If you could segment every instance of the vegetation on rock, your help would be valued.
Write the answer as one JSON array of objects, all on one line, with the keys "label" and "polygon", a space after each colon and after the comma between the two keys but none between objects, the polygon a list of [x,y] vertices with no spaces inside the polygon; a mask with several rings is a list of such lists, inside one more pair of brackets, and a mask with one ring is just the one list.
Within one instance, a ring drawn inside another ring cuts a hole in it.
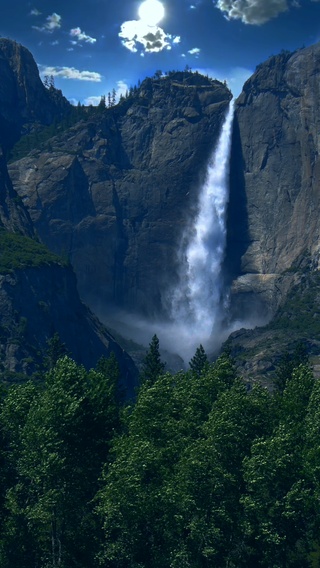
[{"label": "vegetation on rock", "polygon": [[21,235],[8,232],[0,229],[0,273],[4,274],[15,270],[41,266],[56,263],[65,266],[69,263],[51,252],[43,245],[35,240]]}]

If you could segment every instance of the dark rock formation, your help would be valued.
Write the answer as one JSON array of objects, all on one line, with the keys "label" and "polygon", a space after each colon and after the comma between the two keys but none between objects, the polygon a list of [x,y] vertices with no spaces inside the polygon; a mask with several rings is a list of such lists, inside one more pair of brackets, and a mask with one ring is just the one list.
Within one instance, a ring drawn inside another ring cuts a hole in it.
[{"label": "dark rock formation", "polygon": [[2,371],[29,373],[35,370],[35,366],[40,362],[47,347],[47,342],[56,332],[74,359],[88,368],[93,367],[101,356],[107,356],[114,351],[120,365],[123,381],[128,395],[133,396],[137,372],[130,357],[125,353],[92,313],[80,300],[77,292],[75,276],[71,268],[65,267],[57,262],[37,267],[27,268],[0,275],[0,354]]},{"label": "dark rock formation", "polygon": [[[0,233],[1,237],[0,256],[0,352],[1,370],[7,378],[10,373],[31,373],[41,361],[49,339],[57,332],[73,358],[88,368],[94,366],[99,358],[114,352],[120,365],[123,383],[129,396],[133,396],[137,373],[133,362],[85,305],[80,300],[77,289],[75,276],[71,268],[58,260],[52,261],[52,255],[41,250],[37,251],[37,244],[28,237],[36,239],[32,221],[21,199],[12,186],[4,156],[23,132],[29,132],[63,118],[69,114],[71,106],[55,87],[45,88],[40,79],[38,69],[30,52],[20,45],[10,40],[0,39],[0,149],[0,200]],[[36,263],[30,257],[33,251],[40,256]],[[7,237],[13,233],[19,238]]]},{"label": "dark rock formation", "polygon": [[16,232],[30,237],[34,235],[33,225],[29,216],[23,204],[21,199],[12,187],[12,183],[9,176],[5,159],[1,150],[0,151],[0,226],[10,232]]},{"label": "dark rock formation", "polygon": [[59,120],[69,112],[71,105],[63,96],[61,92],[54,88],[49,89],[45,88],[39,76],[38,68],[30,52],[24,47],[9,39],[0,38],[0,146],[6,149],[10,148],[23,132],[27,132],[38,124],[50,124],[55,120]]},{"label": "dark rock formation", "polygon": [[292,284],[295,266],[299,259],[311,255],[314,268],[318,268],[319,254],[320,160],[319,156],[320,142],[320,98],[319,94],[320,76],[320,44],[290,54],[285,53],[272,57],[265,63],[259,65],[255,73],[245,84],[241,96],[237,99],[231,170],[231,189],[229,215],[227,265],[232,278],[233,306],[236,315],[248,316],[254,307],[257,312],[270,317],[285,298],[287,292]]},{"label": "dark rock formation", "polygon": [[195,204],[198,187],[204,175],[208,157],[217,139],[231,94],[223,84],[195,74],[181,72],[159,79],[146,79],[138,90],[118,105],[110,109],[91,111],[88,118],[61,135],[50,140],[50,151],[35,151],[10,166],[10,175],[17,190],[28,210],[40,238],[51,250],[68,256],[76,272],[81,297],[94,308],[109,303],[150,314],[163,308],[163,298],[169,283],[173,283],[176,276],[176,255],[182,232]]}]

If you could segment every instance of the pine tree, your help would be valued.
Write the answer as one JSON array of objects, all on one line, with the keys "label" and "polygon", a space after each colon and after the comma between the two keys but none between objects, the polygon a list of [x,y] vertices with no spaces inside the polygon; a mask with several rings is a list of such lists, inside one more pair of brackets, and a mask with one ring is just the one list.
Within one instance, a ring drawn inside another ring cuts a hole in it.
[{"label": "pine tree", "polygon": [[200,343],[200,345],[196,350],[195,354],[189,363],[190,368],[192,372],[198,375],[200,375],[206,367],[207,369],[208,363],[208,359],[205,351],[202,345]]},{"label": "pine tree", "polygon": [[68,350],[65,344],[61,340],[57,331],[51,338],[47,340],[47,345],[46,354],[44,358],[45,365],[48,369],[52,369],[55,365],[59,359],[69,354]]},{"label": "pine tree", "polygon": [[102,95],[99,103],[98,106],[99,109],[104,110],[106,107],[106,96],[104,95]]},{"label": "pine tree", "polygon": [[140,378],[141,379],[141,383],[150,382],[152,385],[160,375],[164,372],[165,364],[161,360],[159,348],[159,339],[155,333],[149,345],[149,349],[146,354],[146,356],[143,363],[143,367]]}]

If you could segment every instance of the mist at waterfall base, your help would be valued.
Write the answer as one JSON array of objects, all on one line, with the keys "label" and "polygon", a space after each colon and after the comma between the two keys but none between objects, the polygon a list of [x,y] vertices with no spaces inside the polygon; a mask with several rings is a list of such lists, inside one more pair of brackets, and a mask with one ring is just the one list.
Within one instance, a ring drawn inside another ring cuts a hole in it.
[{"label": "mist at waterfall base", "polygon": [[231,332],[242,327],[251,327],[249,323],[237,322],[228,323],[228,294],[223,285],[222,267],[225,253],[226,237],[226,218],[229,195],[229,174],[234,104],[232,100],[227,111],[217,144],[208,163],[205,180],[199,191],[196,216],[189,223],[182,236],[180,249],[177,254],[178,258],[179,274],[178,282],[173,289],[169,289],[164,302],[170,315],[169,321],[147,320],[134,314],[118,313],[114,325],[121,335],[147,346],[154,334],[158,336],[161,348],[164,352],[178,354],[183,360],[180,366],[187,365],[199,344],[203,345],[208,354],[216,352]]}]

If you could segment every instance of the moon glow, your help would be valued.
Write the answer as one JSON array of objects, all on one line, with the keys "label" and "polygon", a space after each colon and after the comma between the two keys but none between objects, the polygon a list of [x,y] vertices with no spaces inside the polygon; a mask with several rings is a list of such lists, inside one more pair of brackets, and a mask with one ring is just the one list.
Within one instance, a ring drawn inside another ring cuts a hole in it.
[{"label": "moon glow", "polygon": [[158,0],[145,0],[140,6],[138,12],[140,19],[145,23],[150,26],[154,26],[158,24],[163,18],[165,14],[165,10],[163,4]]}]

